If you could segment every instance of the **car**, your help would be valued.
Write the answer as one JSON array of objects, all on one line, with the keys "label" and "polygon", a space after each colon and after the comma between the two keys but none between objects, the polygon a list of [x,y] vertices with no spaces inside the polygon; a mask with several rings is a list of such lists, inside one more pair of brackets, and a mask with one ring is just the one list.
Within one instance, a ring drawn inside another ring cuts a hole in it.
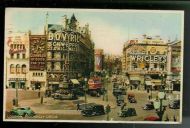
[{"label": "car", "polygon": [[169,104],[169,108],[172,109],[179,109],[180,107],[180,100],[175,100],[173,101]]},{"label": "car", "polygon": [[80,104],[79,105],[79,110],[85,110],[85,108],[88,108],[94,105],[96,105],[96,103],[82,103]]},{"label": "car", "polygon": [[135,94],[131,93],[130,92],[127,96],[128,100],[132,99],[130,98],[135,98]]},{"label": "car", "polygon": [[85,108],[83,108],[85,109],[81,111],[81,114],[84,116],[93,116],[104,115],[105,113],[104,106],[100,104],[96,104],[94,105],[89,106]]},{"label": "car", "polygon": [[66,94],[68,95],[64,94],[60,94],[59,97],[60,100],[74,100],[78,99],[78,97],[71,94]]},{"label": "car", "polygon": [[137,103],[136,99],[134,98],[136,97],[133,97],[129,99],[129,102],[132,103]]},{"label": "car", "polygon": [[145,106],[143,108],[143,110],[153,110],[154,108],[153,104],[149,103],[145,104]]},{"label": "car", "polygon": [[90,91],[89,94],[90,96],[95,97],[100,97],[100,93],[98,91],[94,90],[92,91]]},{"label": "car", "polygon": [[145,118],[144,117],[144,121],[160,121],[160,118],[156,116],[149,116]]},{"label": "car", "polygon": [[118,83],[114,82],[113,84],[113,88],[116,89],[120,88],[119,87]]},{"label": "car", "polygon": [[124,117],[137,116],[137,114],[135,108],[125,108],[121,110],[118,114],[119,117]]},{"label": "car", "polygon": [[27,116],[31,116],[31,117],[36,115],[34,111],[30,109],[32,108],[29,107],[17,107],[13,108],[10,112],[11,115],[22,116],[23,117]]},{"label": "car", "polygon": [[124,102],[124,98],[123,95],[118,95],[116,100],[117,104],[117,106],[121,106]]}]

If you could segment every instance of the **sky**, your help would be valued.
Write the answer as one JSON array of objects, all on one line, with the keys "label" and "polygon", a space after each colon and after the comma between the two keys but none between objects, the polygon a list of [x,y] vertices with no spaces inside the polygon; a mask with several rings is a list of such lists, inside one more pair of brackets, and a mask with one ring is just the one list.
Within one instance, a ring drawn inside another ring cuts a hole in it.
[{"label": "sky", "polygon": [[43,34],[47,11],[49,15],[48,18],[48,24],[60,24],[62,20],[62,16],[67,15],[68,19],[74,14],[79,23],[80,26],[84,26],[87,22],[89,24],[89,28],[91,32],[92,39],[95,44],[95,48],[100,48],[104,50],[104,53],[114,54],[118,55],[122,55],[122,51],[123,45],[128,39],[139,38],[144,34],[152,36],[160,35],[162,39],[169,40],[167,39],[173,40],[177,39],[182,40],[183,38],[183,31],[184,17],[183,11],[159,11],[149,10],[151,11],[145,10],[114,10],[109,9],[105,10],[91,9],[50,9],[46,8],[42,9],[38,8],[7,8],[5,16],[5,35],[10,28],[12,28],[14,32],[28,32],[30,29],[32,32],[32,34]]}]

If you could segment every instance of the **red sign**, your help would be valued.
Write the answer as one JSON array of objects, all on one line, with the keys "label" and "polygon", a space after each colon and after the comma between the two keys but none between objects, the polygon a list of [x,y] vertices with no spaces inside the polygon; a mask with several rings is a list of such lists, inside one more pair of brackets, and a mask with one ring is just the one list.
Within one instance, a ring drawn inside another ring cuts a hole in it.
[{"label": "red sign", "polygon": [[32,35],[28,38],[30,38],[30,60],[29,58],[30,62],[30,70],[41,70],[41,71],[45,70],[46,60],[46,53],[45,48],[46,40],[46,36],[44,35]]}]

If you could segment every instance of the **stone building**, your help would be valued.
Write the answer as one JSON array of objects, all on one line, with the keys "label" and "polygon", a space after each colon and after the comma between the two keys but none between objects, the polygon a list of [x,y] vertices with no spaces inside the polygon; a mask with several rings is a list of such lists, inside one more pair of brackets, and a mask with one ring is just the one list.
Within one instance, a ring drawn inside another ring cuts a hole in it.
[{"label": "stone building", "polygon": [[63,18],[63,24],[59,25],[60,24],[48,24],[47,41],[47,82],[48,86],[55,90],[62,86],[65,77],[68,79],[81,77],[81,76],[85,77],[90,75],[91,74],[89,73],[94,71],[94,44],[91,39],[91,33],[89,29],[89,25],[87,24],[83,27],[79,27],[79,23],[73,14],[71,18],[69,19],[65,15]]},{"label": "stone building", "polygon": [[4,71],[5,76],[5,80],[6,88],[16,88],[25,89],[29,88],[28,83],[29,62],[29,37],[28,33],[14,32],[16,33],[11,32],[9,33],[8,33],[6,38],[5,41],[5,52],[4,50],[5,56],[5,62],[4,60],[5,66],[5,73]]},{"label": "stone building", "polygon": [[168,65],[167,69],[168,67],[167,81],[166,81],[168,86],[168,90],[180,91],[181,76],[182,74],[181,75],[182,69],[182,59],[181,44],[182,46],[181,41],[177,40],[175,40],[171,42],[168,45]]},{"label": "stone building", "polygon": [[138,39],[128,40],[125,44],[123,50],[123,54],[122,69],[124,73],[125,73],[129,80],[131,85],[133,85],[135,88],[140,87],[147,89],[147,88],[158,89],[163,85],[166,79],[167,71],[167,63],[168,41],[166,41],[162,40],[159,36],[154,37],[150,37],[143,34],[143,38]]},{"label": "stone building", "polygon": [[46,88],[46,36],[44,35],[32,35],[30,32],[29,37],[30,42],[29,45],[29,72],[30,70],[29,74],[30,88],[34,90],[38,89],[43,90],[47,89]]}]

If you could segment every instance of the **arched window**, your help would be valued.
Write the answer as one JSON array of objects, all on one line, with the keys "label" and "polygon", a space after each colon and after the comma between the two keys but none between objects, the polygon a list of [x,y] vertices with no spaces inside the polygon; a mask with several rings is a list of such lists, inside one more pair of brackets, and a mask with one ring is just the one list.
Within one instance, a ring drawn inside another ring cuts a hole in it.
[{"label": "arched window", "polygon": [[16,73],[19,74],[20,74],[20,65],[18,63],[16,66]]},{"label": "arched window", "polygon": [[26,71],[26,65],[24,63],[22,66],[22,73],[24,73],[25,75]]},{"label": "arched window", "polygon": [[14,74],[15,72],[15,68],[14,64],[11,64],[10,67],[10,74]]}]

